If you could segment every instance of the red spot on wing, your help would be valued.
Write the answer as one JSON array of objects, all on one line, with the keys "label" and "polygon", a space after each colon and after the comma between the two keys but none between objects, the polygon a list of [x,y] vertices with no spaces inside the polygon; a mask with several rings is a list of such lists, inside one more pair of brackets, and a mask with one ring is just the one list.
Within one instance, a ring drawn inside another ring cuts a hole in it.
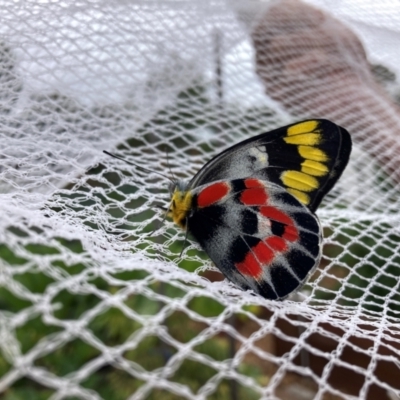
[{"label": "red spot on wing", "polygon": [[237,263],[235,265],[238,270],[241,274],[255,278],[262,274],[262,268],[260,264],[256,259],[254,255],[254,254],[249,251],[249,252],[246,256],[243,262]]},{"label": "red spot on wing", "polygon": [[244,183],[247,189],[248,188],[262,188],[266,187],[264,185],[260,180],[252,178],[247,178],[249,179],[245,179]]},{"label": "red spot on wing", "polygon": [[236,263],[236,268],[244,275],[252,277],[256,279],[262,275],[263,271],[263,265],[271,263],[274,257],[274,253],[272,249],[263,242],[259,242],[257,245],[252,247],[247,254],[243,262]]},{"label": "red spot on wing", "polygon": [[263,205],[267,203],[268,199],[268,195],[265,188],[264,184],[260,181],[256,179],[245,179],[244,183],[247,189],[243,191],[240,197],[241,204],[252,206],[259,205]]},{"label": "red spot on wing", "polygon": [[262,215],[270,219],[283,224],[293,226],[294,224],[293,220],[287,214],[272,206],[264,206],[259,208]]},{"label": "red spot on wing", "polygon": [[262,205],[266,203],[268,199],[268,197],[264,189],[260,188],[250,188],[252,189],[247,189],[242,192],[240,198],[241,203],[245,205],[253,206],[258,205]]},{"label": "red spot on wing", "polygon": [[260,211],[262,215],[270,219],[283,224],[286,225],[284,229],[284,233],[282,234],[282,238],[292,242],[299,240],[299,233],[296,227],[292,218],[282,211],[274,207],[270,206],[263,206],[265,207],[260,207]]},{"label": "red spot on wing", "polygon": [[286,243],[285,240],[280,237],[276,236],[270,236],[272,237],[268,237],[265,241],[268,246],[274,250],[278,252],[285,252],[287,249],[288,248]]},{"label": "red spot on wing", "polygon": [[298,240],[299,238],[299,236],[298,231],[296,227],[292,225],[287,225],[282,236],[284,238],[289,241],[293,242]]},{"label": "red spot on wing", "polygon": [[267,246],[265,242],[259,242],[257,245],[252,248],[253,252],[254,252],[256,257],[260,262],[262,264],[267,264],[271,263],[274,257],[274,253],[271,248]]},{"label": "red spot on wing", "polygon": [[230,185],[226,182],[219,182],[210,185],[203,189],[198,195],[197,199],[197,203],[198,207],[207,207],[211,205],[216,203],[224,198],[228,194],[230,190]]}]

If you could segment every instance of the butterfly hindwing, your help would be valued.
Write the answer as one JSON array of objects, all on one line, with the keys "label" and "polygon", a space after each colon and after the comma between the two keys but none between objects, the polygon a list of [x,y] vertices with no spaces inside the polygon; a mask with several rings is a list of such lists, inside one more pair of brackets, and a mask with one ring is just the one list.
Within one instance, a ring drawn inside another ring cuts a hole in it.
[{"label": "butterfly hindwing", "polygon": [[216,265],[228,279],[244,289],[251,289],[268,299],[282,299],[301,287],[309,275],[319,263],[322,235],[318,219],[300,202],[283,188],[275,184],[253,177],[243,179],[223,180],[204,185],[192,191],[192,205],[190,214],[187,219],[187,227]]},{"label": "butterfly hindwing", "polygon": [[276,184],[283,187],[311,210],[315,211],[324,196],[333,186],[340,176],[348,161],[351,150],[351,141],[349,133],[344,129],[327,120],[315,119],[301,122],[277,129],[251,138],[229,148],[212,159],[197,173],[189,184],[189,187],[194,188],[218,180],[245,178],[249,176],[253,176]]}]

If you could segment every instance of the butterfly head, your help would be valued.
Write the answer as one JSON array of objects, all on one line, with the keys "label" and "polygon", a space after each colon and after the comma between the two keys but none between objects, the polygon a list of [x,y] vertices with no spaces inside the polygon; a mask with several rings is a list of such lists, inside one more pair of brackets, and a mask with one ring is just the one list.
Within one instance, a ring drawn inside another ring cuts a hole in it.
[{"label": "butterfly head", "polygon": [[183,229],[186,229],[187,219],[188,215],[192,208],[192,203],[193,195],[186,182],[177,181],[170,184],[169,188],[171,195],[171,200],[170,207],[168,212],[168,216],[179,226]]}]

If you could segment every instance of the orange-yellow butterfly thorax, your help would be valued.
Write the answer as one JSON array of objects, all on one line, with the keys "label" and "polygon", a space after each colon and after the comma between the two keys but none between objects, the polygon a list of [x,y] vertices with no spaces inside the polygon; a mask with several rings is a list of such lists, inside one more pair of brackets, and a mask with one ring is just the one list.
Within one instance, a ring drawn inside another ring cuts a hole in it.
[{"label": "orange-yellow butterfly thorax", "polygon": [[183,229],[186,229],[186,225],[187,217],[192,208],[193,195],[191,191],[183,189],[177,185],[174,190],[171,197],[171,202],[169,210],[168,215],[177,225]]}]

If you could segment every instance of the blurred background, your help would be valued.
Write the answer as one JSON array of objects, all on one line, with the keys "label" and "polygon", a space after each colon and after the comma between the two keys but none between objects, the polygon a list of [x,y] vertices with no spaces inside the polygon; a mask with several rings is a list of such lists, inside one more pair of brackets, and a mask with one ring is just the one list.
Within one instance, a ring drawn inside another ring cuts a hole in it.
[{"label": "blurred background", "polygon": [[[400,294],[399,285],[400,265],[400,112],[399,61],[400,13],[397,2],[298,0],[250,1],[83,1],[75,2],[57,1],[1,2],[0,40],[0,399],[31,399],[213,399],[217,400],[266,399],[400,399]],[[169,201],[168,184],[156,172],[188,180],[209,159],[238,141],[302,119],[327,118],[350,131],[354,144],[350,163],[336,187],[327,195],[317,212],[324,230],[324,249],[320,266],[303,289],[283,302],[270,301],[243,291],[226,281],[199,246],[169,221],[160,224]],[[146,173],[102,153],[106,149],[152,171]]]}]

